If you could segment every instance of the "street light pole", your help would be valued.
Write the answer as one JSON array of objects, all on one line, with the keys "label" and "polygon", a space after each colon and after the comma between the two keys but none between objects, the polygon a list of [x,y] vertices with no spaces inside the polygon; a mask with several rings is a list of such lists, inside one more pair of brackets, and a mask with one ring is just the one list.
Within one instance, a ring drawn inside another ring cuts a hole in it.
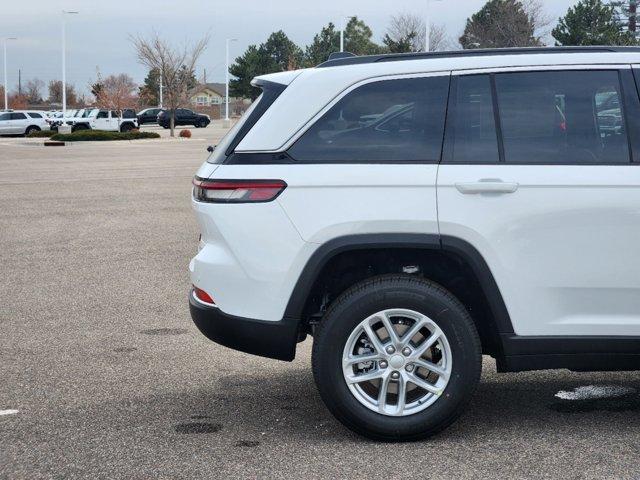
[{"label": "street light pole", "polygon": [[340,52],[344,52],[345,28],[346,28],[345,23],[345,18],[350,20],[354,17],[350,16],[341,16],[340,25]]},{"label": "street light pole", "polygon": [[[430,42],[430,34],[431,30],[430,23],[430,4],[431,0],[426,0],[426,4],[425,25],[425,52],[429,53],[431,47]],[[443,1],[441,0],[433,0],[434,1]]]},{"label": "street light pole", "polygon": [[63,9],[62,14],[62,110],[63,114],[62,119],[66,118],[66,20],[65,15],[70,14],[77,14],[80,12],[74,11],[64,11]]},{"label": "street light pole", "polygon": [[4,65],[4,110],[8,110],[8,91],[7,68],[7,42],[11,40],[17,40],[13,36],[8,38],[4,38],[3,41],[4,61],[3,59]]},{"label": "street light pole", "polygon": [[237,39],[233,38],[232,39],[226,38],[226,57],[225,80],[225,113],[224,126],[227,127],[229,126],[229,48],[230,42],[237,41]]}]

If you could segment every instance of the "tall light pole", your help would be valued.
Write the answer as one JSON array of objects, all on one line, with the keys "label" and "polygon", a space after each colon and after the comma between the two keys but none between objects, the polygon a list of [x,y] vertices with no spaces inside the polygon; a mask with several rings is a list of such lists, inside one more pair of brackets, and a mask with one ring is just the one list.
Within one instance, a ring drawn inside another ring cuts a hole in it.
[{"label": "tall light pole", "polygon": [[345,41],[344,35],[346,26],[345,25],[345,19],[351,20],[354,17],[350,16],[343,16],[341,17],[340,26],[340,52],[344,52],[344,39]]},{"label": "tall light pole", "polygon": [[62,13],[62,105],[63,117],[61,118],[66,118],[66,19],[66,15],[74,14],[78,14],[78,11],[67,11],[63,10]]},{"label": "tall light pole", "polygon": [[4,63],[4,110],[8,110],[8,90],[7,69],[7,42],[11,40],[16,40],[16,37],[8,37],[3,39]]},{"label": "tall light pole", "polygon": [[429,53],[430,49],[430,34],[431,30],[430,25],[430,1],[443,1],[441,0],[426,0],[427,6],[426,4],[425,27],[425,52]]},{"label": "tall light pole", "polygon": [[228,39],[227,37],[226,42],[226,57],[225,80],[225,113],[224,126],[227,127],[229,126],[229,51],[230,43],[238,40],[234,38]]}]

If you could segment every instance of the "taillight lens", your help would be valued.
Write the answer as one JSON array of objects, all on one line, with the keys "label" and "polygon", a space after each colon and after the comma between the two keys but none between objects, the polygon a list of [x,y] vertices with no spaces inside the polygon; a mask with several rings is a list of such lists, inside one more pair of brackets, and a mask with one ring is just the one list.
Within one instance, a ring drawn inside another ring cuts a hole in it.
[{"label": "taillight lens", "polygon": [[195,199],[202,202],[225,203],[249,203],[268,202],[273,200],[288,186],[283,180],[207,180],[196,177],[193,181],[194,188],[193,193]]},{"label": "taillight lens", "polygon": [[215,303],[212,297],[203,290],[199,288],[194,285],[193,287],[193,291],[196,298],[203,303],[209,304],[211,305],[215,305]]}]

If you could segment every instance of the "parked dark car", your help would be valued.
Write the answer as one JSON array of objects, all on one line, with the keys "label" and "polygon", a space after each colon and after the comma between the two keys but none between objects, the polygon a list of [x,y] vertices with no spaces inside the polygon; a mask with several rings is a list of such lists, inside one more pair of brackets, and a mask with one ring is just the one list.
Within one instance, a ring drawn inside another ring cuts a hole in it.
[{"label": "parked dark car", "polygon": [[[188,109],[177,109],[175,112],[175,126],[188,125],[192,125],[197,128],[206,128],[211,121],[209,115],[200,114]],[[170,126],[171,111],[163,111],[158,116],[158,124],[165,128],[169,128]]]},{"label": "parked dark car", "polygon": [[139,125],[147,124],[152,123],[158,123],[158,115],[166,110],[159,108],[148,108],[139,112],[137,115]]}]

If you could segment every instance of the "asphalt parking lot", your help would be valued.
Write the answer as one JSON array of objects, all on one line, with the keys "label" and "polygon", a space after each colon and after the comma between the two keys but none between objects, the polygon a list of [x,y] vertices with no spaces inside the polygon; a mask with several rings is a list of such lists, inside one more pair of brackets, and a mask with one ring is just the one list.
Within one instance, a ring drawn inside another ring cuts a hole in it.
[{"label": "asphalt parking lot", "polygon": [[[190,181],[196,169],[205,158],[205,146],[216,143],[224,130],[219,124],[193,131],[194,139],[99,143],[45,148],[18,138],[0,139],[0,414],[0,479],[73,478],[503,478],[640,478],[640,373],[573,373],[562,371],[496,375],[494,361],[486,358],[481,384],[467,413],[451,428],[429,441],[410,444],[382,444],[359,438],[338,424],[323,406],[314,386],[310,366],[310,340],[300,345],[295,362],[285,363],[238,353],[210,343],[193,326],[187,309],[188,263],[197,246],[198,229],[190,209]],[[616,398],[566,400],[555,395],[588,385],[621,387]]]}]

